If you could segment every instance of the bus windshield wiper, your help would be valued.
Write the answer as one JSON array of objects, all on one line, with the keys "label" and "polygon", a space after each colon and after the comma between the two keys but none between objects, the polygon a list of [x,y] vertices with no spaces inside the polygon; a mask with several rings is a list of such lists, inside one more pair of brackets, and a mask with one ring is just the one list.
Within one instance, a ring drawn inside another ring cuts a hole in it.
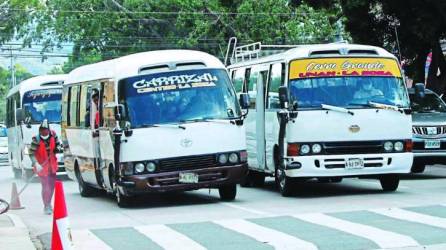
[{"label": "bus windshield wiper", "polygon": [[374,102],[369,101],[368,104],[371,107],[375,108],[388,110],[392,110],[400,112],[404,112],[405,111],[401,108],[397,106],[393,105],[386,104]]},{"label": "bus windshield wiper", "polygon": [[349,110],[346,108],[335,106],[323,104],[321,104],[321,108],[327,110],[335,111],[345,113],[352,115],[354,115],[354,112],[350,110]]},{"label": "bus windshield wiper", "polygon": [[232,118],[223,119],[219,118],[204,117],[202,118],[191,119],[185,120],[180,120],[181,123],[196,122],[213,122],[224,123],[231,122],[239,119],[241,119],[236,117]]},{"label": "bus windshield wiper", "polygon": [[154,127],[167,128],[176,128],[185,130],[187,128],[183,126],[178,124],[145,124],[140,127],[142,128]]}]

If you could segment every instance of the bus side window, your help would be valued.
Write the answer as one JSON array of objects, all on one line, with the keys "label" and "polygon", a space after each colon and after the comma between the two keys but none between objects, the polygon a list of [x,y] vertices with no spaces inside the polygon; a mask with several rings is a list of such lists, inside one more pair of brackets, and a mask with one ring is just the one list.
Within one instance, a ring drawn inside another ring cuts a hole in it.
[{"label": "bus side window", "polygon": [[72,88],[71,86],[70,101],[70,117],[69,122],[71,127],[78,127],[79,125],[79,121],[78,117],[79,111],[78,113],[78,108],[79,100],[78,102],[79,92],[79,86],[73,86]]},{"label": "bus side window", "polygon": [[85,128],[89,128],[90,126],[90,116],[89,112],[91,88],[87,85],[82,85],[81,88],[79,109],[80,127]]},{"label": "bus side window", "polygon": [[249,77],[247,83],[247,88],[245,92],[247,92],[249,96],[250,102],[249,109],[255,109],[256,107],[257,83],[259,72],[252,72],[252,70],[250,70],[249,73]]},{"label": "bus side window", "polygon": [[68,123],[68,113],[69,107],[68,103],[69,97],[69,87],[65,87],[63,88],[62,105],[63,109],[62,110],[62,123],[65,124],[65,127]]},{"label": "bus side window", "polygon": [[283,84],[284,68],[282,64],[280,63],[276,63],[271,66],[269,84],[268,88],[268,92],[267,105],[268,109],[278,109],[280,108],[280,104],[278,95],[278,91],[279,87]]},{"label": "bus side window", "polygon": [[243,68],[239,68],[241,69],[235,69],[237,70],[233,71],[233,77],[232,79],[235,90],[237,94],[243,92],[243,87],[245,80],[245,69]]}]

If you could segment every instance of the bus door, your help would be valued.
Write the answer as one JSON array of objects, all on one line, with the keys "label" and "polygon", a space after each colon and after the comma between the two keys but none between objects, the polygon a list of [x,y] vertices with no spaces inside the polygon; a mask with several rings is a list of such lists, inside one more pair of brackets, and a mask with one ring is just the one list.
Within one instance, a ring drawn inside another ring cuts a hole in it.
[{"label": "bus door", "polygon": [[265,169],[265,95],[269,69],[267,65],[252,66],[247,86],[250,102],[250,108],[248,116],[247,132],[247,146],[253,148],[249,152],[255,152],[255,155],[248,155],[249,166],[263,170]]},{"label": "bus door", "polygon": [[93,159],[94,173],[91,177],[99,186],[103,187],[103,180],[101,172],[101,156],[99,139],[100,135],[100,131],[102,120],[102,100],[103,102],[102,93],[103,95],[102,87],[100,83],[95,83],[90,87],[92,87],[89,96],[89,123],[91,131],[91,135],[93,154]]},{"label": "bus door", "polygon": [[100,112],[101,116],[101,122],[99,128],[99,137],[98,150],[100,155],[99,162],[99,169],[97,178],[101,179],[105,187],[110,190],[114,187],[112,187],[113,180],[109,174],[112,173],[108,167],[114,166],[114,142],[112,136],[112,132],[116,124],[114,112],[115,102],[115,92],[114,88],[115,86],[113,81],[107,81],[101,83],[102,94],[101,95],[101,103],[102,103]]}]

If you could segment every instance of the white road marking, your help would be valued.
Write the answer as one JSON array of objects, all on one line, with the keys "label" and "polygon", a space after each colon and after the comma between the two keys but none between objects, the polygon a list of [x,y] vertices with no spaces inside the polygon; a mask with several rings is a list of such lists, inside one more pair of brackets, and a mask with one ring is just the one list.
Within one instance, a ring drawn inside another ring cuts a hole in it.
[{"label": "white road marking", "polygon": [[248,221],[240,219],[233,219],[235,220],[213,221],[213,222],[226,228],[248,236],[253,238],[258,241],[266,243],[272,246],[277,249],[289,250],[293,249],[306,250],[316,250],[317,248],[313,243],[305,241],[290,235],[268,228],[264,227]]},{"label": "white road marking", "polygon": [[276,215],[270,213],[254,209],[244,207],[237,205],[236,205],[229,203],[224,202],[219,204],[241,210],[246,211],[251,213],[260,215],[264,216],[268,216],[271,217]]},{"label": "white road marking", "polygon": [[144,226],[139,226],[134,228],[146,236],[166,250],[186,249],[195,250],[205,250],[206,248],[184,235],[164,225],[148,225]]},{"label": "white road marking", "polygon": [[418,242],[410,237],[400,234],[365,225],[357,223],[347,221],[323,214],[317,213],[310,214],[296,215],[293,217],[312,223],[317,224],[339,230],[361,237],[368,239],[376,243],[379,247],[384,248],[406,247],[411,246],[419,246]]},{"label": "white road marking", "polygon": [[111,250],[112,248],[88,230],[74,230],[71,232],[74,245],[74,249],[79,250],[83,249],[88,250],[92,249],[105,250]]},{"label": "white road marking", "polygon": [[427,215],[410,211],[398,208],[392,208],[390,209],[374,209],[368,210],[382,215],[383,215],[394,218],[408,221],[420,223],[442,228],[446,229],[446,219],[444,218]]}]

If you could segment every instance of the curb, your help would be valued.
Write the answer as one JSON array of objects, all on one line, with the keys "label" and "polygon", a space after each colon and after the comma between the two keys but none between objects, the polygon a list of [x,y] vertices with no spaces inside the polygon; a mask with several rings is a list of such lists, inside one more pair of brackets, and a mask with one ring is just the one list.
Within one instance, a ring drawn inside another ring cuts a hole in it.
[{"label": "curb", "polygon": [[2,249],[9,250],[7,249],[16,250],[35,250],[36,248],[31,238],[30,232],[20,217],[14,214],[7,213],[5,214],[15,226],[0,228],[1,233],[0,234],[0,241],[2,244]]}]

